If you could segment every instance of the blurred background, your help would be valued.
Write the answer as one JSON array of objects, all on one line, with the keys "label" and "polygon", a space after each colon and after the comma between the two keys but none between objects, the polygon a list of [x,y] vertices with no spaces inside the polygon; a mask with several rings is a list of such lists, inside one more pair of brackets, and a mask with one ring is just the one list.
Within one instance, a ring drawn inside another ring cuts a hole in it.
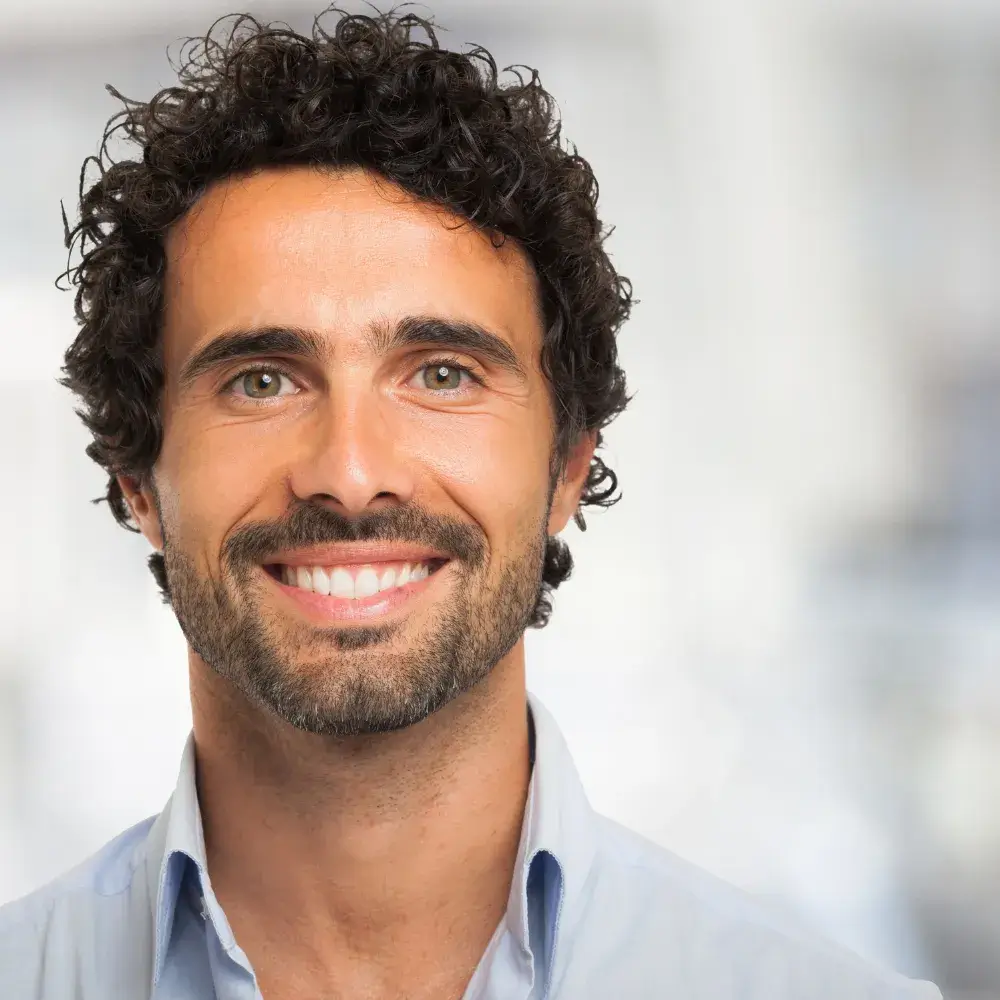
[{"label": "blurred background", "polygon": [[[530,684],[561,722],[595,806],[713,872],[770,899],[872,959],[939,982],[953,1000],[1000,998],[1000,465],[1000,4],[965,0],[619,0],[612,7],[589,0],[443,0],[431,5],[451,46],[483,42],[501,62],[535,65],[561,105],[566,134],[596,167],[613,258],[641,299],[619,342],[635,401],[608,433],[607,459],[622,478],[621,505],[566,533],[578,563],[572,581],[557,593],[552,625],[528,638]],[[116,107],[104,83],[139,99],[172,82],[165,46],[237,8],[306,28],[319,3],[224,4],[216,0],[35,0],[0,13],[0,358],[0,452],[5,470],[0,502],[8,569],[0,584],[0,902],[35,888],[163,804],[172,789],[189,720],[184,643],[146,568],[146,543],[116,527],[107,508],[88,503],[104,489],[68,396],[54,381],[73,330],[70,295],[52,287],[65,262],[59,201],[74,215],[79,167]]]}]

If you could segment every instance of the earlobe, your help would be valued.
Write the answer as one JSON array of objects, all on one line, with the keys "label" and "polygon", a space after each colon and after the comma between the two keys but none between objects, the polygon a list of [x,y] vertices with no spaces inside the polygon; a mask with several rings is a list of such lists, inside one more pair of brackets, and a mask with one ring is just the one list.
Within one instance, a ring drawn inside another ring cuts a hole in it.
[{"label": "earlobe", "polygon": [[588,431],[581,434],[576,445],[571,453],[567,468],[567,477],[574,485],[577,495],[581,492],[586,482],[595,450],[597,431]]},{"label": "earlobe", "polygon": [[150,484],[142,482],[134,476],[128,476],[119,474],[116,478],[125,500],[132,514],[133,519],[143,535],[158,552],[163,550],[162,530],[158,511]]},{"label": "earlobe", "polygon": [[556,488],[549,517],[548,534],[554,536],[563,530],[571,517],[577,514],[581,494],[585,486],[596,445],[596,431],[588,431],[581,434],[569,454],[562,474]]},{"label": "earlobe", "polygon": [[146,499],[143,495],[140,482],[136,477],[119,474],[116,478],[124,498],[130,509],[135,520],[139,522],[142,517],[148,513]]}]

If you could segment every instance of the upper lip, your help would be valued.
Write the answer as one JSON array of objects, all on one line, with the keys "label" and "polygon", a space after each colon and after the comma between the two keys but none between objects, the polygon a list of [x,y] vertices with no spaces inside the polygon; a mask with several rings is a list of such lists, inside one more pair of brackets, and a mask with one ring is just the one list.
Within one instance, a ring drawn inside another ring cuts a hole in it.
[{"label": "upper lip", "polygon": [[418,562],[448,558],[445,554],[426,546],[401,543],[377,543],[353,543],[326,545],[280,552],[265,560],[266,564],[278,564],[292,566],[339,566],[357,564],[395,562]]}]

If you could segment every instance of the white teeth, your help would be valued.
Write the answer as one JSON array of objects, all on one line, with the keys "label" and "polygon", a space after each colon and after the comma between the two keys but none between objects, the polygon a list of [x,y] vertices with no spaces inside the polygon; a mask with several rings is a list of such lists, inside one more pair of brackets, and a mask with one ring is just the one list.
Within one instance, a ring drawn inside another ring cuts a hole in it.
[{"label": "white teeth", "polygon": [[376,568],[370,565],[363,566],[354,573],[346,567],[309,567],[284,565],[280,567],[280,579],[284,584],[320,594],[349,599],[360,599],[372,596],[378,593],[424,580],[431,574],[427,563],[406,563],[398,568],[388,566],[380,577]]},{"label": "white teeth", "polygon": [[379,592],[379,579],[374,569],[369,566],[365,566],[357,575],[355,582],[355,597],[358,599],[371,596]]},{"label": "white teeth", "polygon": [[312,571],[312,583],[314,591],[322,595],[329,595],[331,585],[330,578],[323,567],[315,567]]},{"label": "white teeth", "polygon": [[331,575],[330,592],[332,596],[341,598],[354,599],[356,595],[355,590],[355,583],[354,579],[349,572],[341,568],[335,568]]}]

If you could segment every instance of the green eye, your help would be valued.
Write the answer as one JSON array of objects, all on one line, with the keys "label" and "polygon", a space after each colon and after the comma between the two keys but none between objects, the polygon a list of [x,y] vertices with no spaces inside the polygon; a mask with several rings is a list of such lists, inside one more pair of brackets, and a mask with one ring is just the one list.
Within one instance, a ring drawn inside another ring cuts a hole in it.
[{"label": "green eye", "polygon": [[243,376],[242,387],[246,395],[252,398],[267,398],[276,396],[280,394],[282,376],[278,372],[262,371],[254,371]]},{"label": "green eye", "polygon": [[448,390],[460,388],[461,382],[462,368],[453,365],[439,364],[429,366],[425,369],[424,376],[425,386],[430,389],[443,389]]}]

